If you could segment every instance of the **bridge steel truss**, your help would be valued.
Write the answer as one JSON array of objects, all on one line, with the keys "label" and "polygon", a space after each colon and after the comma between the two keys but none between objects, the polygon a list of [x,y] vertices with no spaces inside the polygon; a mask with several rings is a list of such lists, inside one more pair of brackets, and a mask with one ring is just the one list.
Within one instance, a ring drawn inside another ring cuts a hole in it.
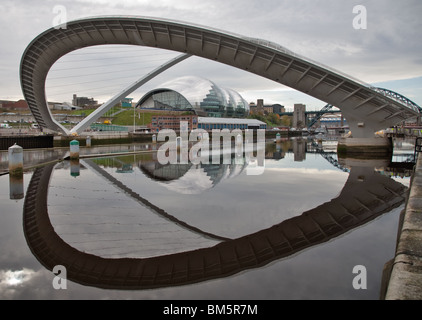
[{"label": "bridge steel truss", "polygon": [[[411,100],[404,96],[398,93],[388,89],[382,88],[373,88],[374,90],[401,102],[409,106],[409,108],[415,109],[419,110],[420,113],[422,113],[422,107],[421,107]],[[334,107],[333,105],[329,104],[325,105],[320,111],[315,112],[316,116],[310,121],[307,127],[310,128],[314,125],[320,120],[322,116]],[[419,120],[420,122],[420,117]]]},{"label": "bridge steel truss", "polygon": [[419,116],[419,109],[389,95],[320,64],[298,55],[277,44],[264,40],[246,37],[201,26],[176,21],[145,17],[117,16],[115,17],[94,17],[68,22],[65,29],[51,28],[39,35],[28,45],[21,59],[20,75],[22,91],[32,113],[41,127],[64,132],[64,128],[54,120],[47,106],[45,90],[45,82],[49,69],[61,57],[75,50],[96,45],[119,44],[144,46],[165,49],[188,54],[212,60],[244,70],[287,86],[326,102],[339,108],[347,120],[354,137],[361,138],[372,137],[374,132],[397,124],[407,119]]}]

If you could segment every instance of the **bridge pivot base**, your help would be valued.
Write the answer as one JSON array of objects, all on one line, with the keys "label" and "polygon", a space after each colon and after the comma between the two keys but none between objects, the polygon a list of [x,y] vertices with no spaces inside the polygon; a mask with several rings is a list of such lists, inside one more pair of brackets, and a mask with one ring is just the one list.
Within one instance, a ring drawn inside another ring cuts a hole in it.
[{"label": "bridge pivot base", "polygon": [[338,156],[343,158],[347,157],[358,158],[367,158],[371,159],[376,158],[384,158],[388,157],[391,158],[393,151],[393,143],[391,138],[378,137],[368,138],[359,138],[343,137],[339,139],[337,148]]}]

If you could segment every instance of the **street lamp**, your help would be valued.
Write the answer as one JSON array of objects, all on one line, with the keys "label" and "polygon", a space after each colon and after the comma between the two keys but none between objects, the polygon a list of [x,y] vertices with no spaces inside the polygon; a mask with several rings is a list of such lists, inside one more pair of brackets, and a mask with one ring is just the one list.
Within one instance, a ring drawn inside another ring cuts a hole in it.
[{"label": "street lamp", "polygon": [[136,105],[134,105],[134,109],[133,116],[134,119],[133,124],[133,132],[135,135],[136,125],[136,120],[135,113]]}]

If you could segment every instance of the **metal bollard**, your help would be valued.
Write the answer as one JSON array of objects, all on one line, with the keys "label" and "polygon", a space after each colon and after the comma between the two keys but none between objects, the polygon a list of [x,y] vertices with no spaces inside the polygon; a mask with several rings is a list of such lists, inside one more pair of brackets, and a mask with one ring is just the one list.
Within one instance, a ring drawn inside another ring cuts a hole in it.
[{"label": "metal bollard", "polygon": [[87,136],[86,141],[86,147],[91,147],[91,137],[89,136]]}]

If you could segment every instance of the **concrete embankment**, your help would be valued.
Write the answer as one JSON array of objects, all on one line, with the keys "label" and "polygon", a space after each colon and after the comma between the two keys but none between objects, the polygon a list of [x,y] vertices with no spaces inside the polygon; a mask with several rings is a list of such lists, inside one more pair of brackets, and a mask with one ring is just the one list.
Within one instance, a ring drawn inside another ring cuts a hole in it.
[{"label": "concrete embankment", "polygon": [[411,181],[408,199],[400,220],[395,258],[386,265],[388,270],[386,278],[387,285],[385,295],[385,300],[422,300],[422,156],[419,155]]}]

